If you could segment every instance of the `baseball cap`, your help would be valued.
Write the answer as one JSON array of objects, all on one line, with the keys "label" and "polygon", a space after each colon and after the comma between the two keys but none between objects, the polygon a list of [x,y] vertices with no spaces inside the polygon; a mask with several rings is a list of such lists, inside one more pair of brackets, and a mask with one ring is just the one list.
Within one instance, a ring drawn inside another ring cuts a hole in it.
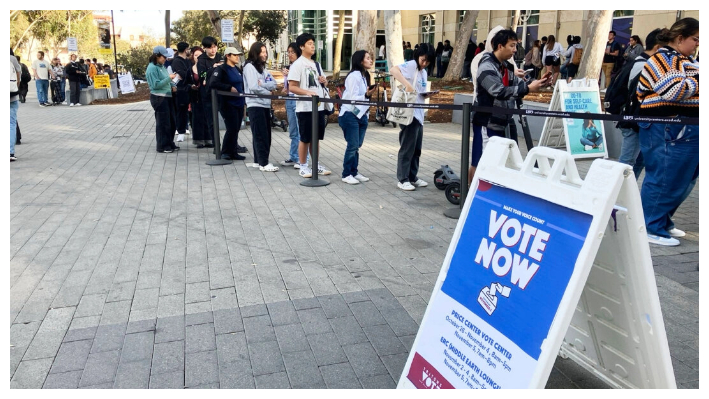
[{"label": "baseball cap", "polygon": [[168,58],[168,54],[167,49],[163,46],[155,46],[153,50],[153,54],[159,54]]},{"label": "baseball cap", "polygon": [[243,55],[243,52],[239,50],[234,47],[227,47],[225,50],[224,54],[225,56],[229,54]]},{"label": "baseball cap", "polygon": [[174,58],[174,49],[170,48],[168,48],[166,49],[167,53],[167,59]]}]

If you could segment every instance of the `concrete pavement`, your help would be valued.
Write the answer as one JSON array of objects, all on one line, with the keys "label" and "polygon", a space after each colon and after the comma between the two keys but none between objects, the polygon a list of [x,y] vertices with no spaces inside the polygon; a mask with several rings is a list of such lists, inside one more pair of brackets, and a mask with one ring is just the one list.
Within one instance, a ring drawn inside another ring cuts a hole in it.
[{"label": "concrete pavement", "polygon": [[[450,205],[433,185],[410,193],[397,189],[395,177],[398,129],[370,124],[360,158],[361,172],[372,181],[351,187],[338,178],[345,146],[340,127],[331,124],[321,145],[321,162],[332,170],[330,186],[312,189],[298,185],[302,180],[291,167],[272,174],[246,167],[243,160],[227,166],[207,167],[211,149],[195,149],[187,139],[178,153],[155,153],[153,112],[148,102],[123,105],[39,108],[31,96],[18,112],[24,143],[15,149],[19,160],[11,165],[10,313],[11,343],[11,388],[394,388],[397,383],[457,222],[441,215]],[[676,214],[676,224],[689,233],[676,248],[650,247],[678,386],[698,388],[698,243],[698,186]],[[420,177],[432,183],[432,172],[444,162],[459,170],[459,124],[426,125]],[[558,359],[547,384],[547,388],[602,388],[606,385],[569,360]],[[271,161],[275,164],[287,157],[289,134],[274,130]],[[251,149],[250,131],[242,130],[239,142]],[[579,161],[579,169],[584,176],[591,161]]]}]

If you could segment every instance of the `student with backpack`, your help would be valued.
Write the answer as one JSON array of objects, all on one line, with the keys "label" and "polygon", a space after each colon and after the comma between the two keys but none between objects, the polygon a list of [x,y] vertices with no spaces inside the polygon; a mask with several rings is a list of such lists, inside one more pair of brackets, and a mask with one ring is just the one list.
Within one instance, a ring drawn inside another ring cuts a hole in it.
[{"label": "student with backpack", "polygon": [[20,65],[22,70],[21,74],[21,78],[19,86],[19,101],[24,104],[26,100],[26,96],[28,92],[28,85],[32,78],[32,76],[27,66],[23,63],[21,63],[21,59],[19,55],[16,55],[15,57]]},{"label": "student with backpack", "polygon": [[444,77],[448,67],[452,54],[453,48],[450,44],[450,40],[445,40],[443,50],[441,54],[441,66],[442,70],[441,73],[441,77]]},{"label": "student with backpack", "polygon": [[[626,66],[630,71],[628,75],[626,101],[619,114],[628,115],[636,115],[638,102],[636,90],[639,76],[647,61],[662,46],[657,41],[657,36],[662,30],[658,28],[649,33],[646,40],[647,49]],[[621,131],[623,138],[619,162],[633,166],[634,174],[637,180],[644,167],[644,159],[640,150],[639,133],[639,128],[637,123],[633,122],[618,122],[617,126]]]},{"label": "student with backpack", "polygon": [[578,72],[581,60],[582,60],[584,50],[582,45],[580,44],[581,40],[580,36],[574,36],[573,39],[572,52],[570,57],[570,61],[567,67],[567,82],[571,82],[575,77]]}]

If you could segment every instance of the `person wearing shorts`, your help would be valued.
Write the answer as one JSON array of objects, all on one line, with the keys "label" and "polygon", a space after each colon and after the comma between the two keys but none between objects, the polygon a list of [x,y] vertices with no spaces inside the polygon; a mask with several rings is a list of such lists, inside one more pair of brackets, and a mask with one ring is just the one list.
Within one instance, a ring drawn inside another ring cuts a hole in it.
[{"label": "person wearing shorts", "polygon": [[[301,50],[301,55],[290,67],[288,75],[289,91],[298,96],[322,96],[327,86],[327,79],[320,73],[321,69],[311,58],[315,51],[314,36],[308,32],[297,36],[296,43]],[[325,120],[324,102],[319,104],[317,110],[313,110],[311,101],[296,101],[296,114],[298,121],[298,128],[300,136],[300,142],[298,150],[301,177],[308,178],[312,177],[312,169],[308,166],[307,159],[308,151],[312,152],[312,113],[317,111],[318,123],[318,140],[324,140]],[[328,175],[332,172],[319,164],[317,173],[321,175]]]}]

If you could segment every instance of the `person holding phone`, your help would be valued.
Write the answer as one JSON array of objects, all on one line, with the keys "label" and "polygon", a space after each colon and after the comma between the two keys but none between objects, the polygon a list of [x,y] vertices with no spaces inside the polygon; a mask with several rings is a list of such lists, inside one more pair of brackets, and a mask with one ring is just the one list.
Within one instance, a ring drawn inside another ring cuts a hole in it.
[{"label": "person holding phone", "polygon": [[[397,187],[405,191],[412,191],[419,187],[426,187],[428,183],[417,177],[422,146],[424,115],[423,109],[417,108],[414,112],[414,117],[410,125],[400,125],[401,129],[399,136],[400,147],[397,160]],[[427,67],[436,60],[436,56],[433,47],[426,43],[421,43],[416,51],[414,51],[414,59],[393,67],[390,71],[392,76],[405,87],[406,91],[410,93],[418,93],[415,103],[420,104],[425,103],[428,74]]]},{"label": "person holding phone", "polygon": [[155,112],[156,128],[156,150],[160,153],[171,153],[179,148],[173,141],[176,128],[174,107],[172,101],[172,96],[176,89],[175,85],[172,81],[177,75],[173,73],[169,75],[167,69],[163,67],[168,55],[165,46],[156,46],[149,60],[145,75],[150,89],[150,103]]},{"label": "person holding phone", "polygon": [[[368,125],[369,111],[369,106],[344,104],[341,107],[338,122],[343,131],[347,145],[344,156],[342,177],[342,181],[348,184],[357,184],[371,180],[358,172],[359,149],[362,145]],[[377,85],[370,85],[371,80],[368,70],[372,68],[373,62],[371,55],[365,50],[358,50],[351,57],[351,69],[345,80],[345,90],[342,96],[342,100],[357,100],[366,101],[373,93]]]},{"label": "person holding phone", "polygon": [[[537,91],[547,83],[550,74],[544,76],[540,79],[528,83],[524,81],[525,71],[517,70],[509,60],[514,54],[517,48],[517,35],[513,30],[500,29],[490,40],[494,52],[484,53],[478,66],[475,84],[477,91],[475,105],[489,107],[514,108],[514,100],[522,98],[531,91]],[[511,115],[500,115],[483,112],[475,112],[473,119],[473,135],[471,157],[471,163],[468,176],[468,184],[471,183],[483,151],[483,135],[505,137],[505,130],[511,119]]]}]

